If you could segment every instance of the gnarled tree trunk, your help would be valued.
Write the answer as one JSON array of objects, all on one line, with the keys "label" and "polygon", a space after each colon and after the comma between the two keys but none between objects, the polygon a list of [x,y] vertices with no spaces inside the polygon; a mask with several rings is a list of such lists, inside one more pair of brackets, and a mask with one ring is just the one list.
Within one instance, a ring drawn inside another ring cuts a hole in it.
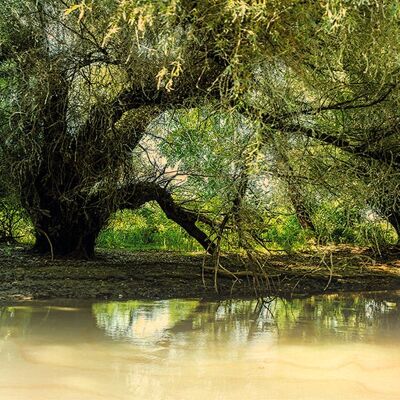
[{"label": "gnarled tree trunk", "polygon": [[397,235],[397,243],[400,244],[400,209],[394,205],[393,207],[382,209],[381,212],[382,216],[387,219],[387,221],[391,224],[395,231]]},{"label": "gnarled tree trunk", "polygon": [[[23,205],[33,221],[36,239],[34,249],[40,253],[87,258],[93,257],[96,239],[112,213],[123,208],[135,209],[149,201],[157,201],[167,216],[178,224],[208,251],[213,252],[214,244],[196,224],[198,218],[197,214],[176,204],[168,191],[157,185],[144,182],[124,185],[127,180],[135,180],[135,172],[132,166],[132,152],[143,136],[149,123],[167,109],[181,106],[185,100],[205,92],[211,97],[216,89],[208,90],[224,68],[210,60],[206,68],[195,65],[188,76],[180,75],[174,82],[174,92],[158,86],[155,77],[141,82],[132,82],[110,99],[88,95],[88,105],[79,117],[73,112],[74,100],[74,80],[69,58],[63,60],[62,55],[46,58],[51,73],[43,81],[43,90],[46,94],[45,99],[39,102],[37,115],[23,123],[26,137],[33,138],[22,150],[22,158],[29,158],[33,154],[32,163],[26,162],[27,167],[21,169],[20,190]],[[133,114],[128,124],[117,125],[129,111]],[[79,60],[75,66],[77,74],[81,67]],[[82,103],[78,96],[76,105]]]},{"label": "gnarled tree trunk", "polygon": [[400,212],[394,212],[394,211],[387,217],[388,219],[388,220],[395,230],[397,234],[397,243],[400,244]]},{"label": "gnarled tree trunk", "polygon": [[316,229],[311,217],[310,211],[306,204],[301,188],[292,166],[288,155],[285,149],[281,148],[273,138],[272,140],[276,156],[281,165],[282,174],[282,178],[285,182],[287,187],[287,193],[295,212],[298,221],[303,229],[307,229],[315,233]]},{"label": "gnarled tree trunk", "polygon": [[175,202],[171,194],[164,188],[154,183],[144,182],[138,182],[126,186],[120,189],[119,197],[123,200],[112,209],[108,204],[102,203],[97,197],[81,200],[77,197],[74,203],[69,202],[65,203],[60,197],[51,197],[45,187],[41,192],[41,209],[30,208],[35,230],[36,242],[33,249],[41,254],[48,254],[88,259],[94,256],[96,240],[101,230],[106,224],[111,214],[118,209],[137,209],[147,202],[156,201],[168,217],[179,225],[207,251],[212,254],[215,250],[215,245],[209,238],[196,224],[199,220],[210,225],[212,223],[197,213],[182,207]]}]

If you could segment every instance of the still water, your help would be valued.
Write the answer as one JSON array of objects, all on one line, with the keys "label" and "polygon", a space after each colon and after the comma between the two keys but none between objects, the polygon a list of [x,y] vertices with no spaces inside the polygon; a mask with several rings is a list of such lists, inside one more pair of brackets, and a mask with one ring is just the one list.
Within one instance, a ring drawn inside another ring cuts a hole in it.
[{"label": "still water", "polygon": [[184,400],[285,399],[378,399],[400,399],[400,292],[382,293],[350,295],[329,295],[299,300],[272,299],[268,302],[240,301],[205,302],[197,300],[142,301],[79,303],[63,301],[39,302],[0,307],[0,400],[28,400],[165,399]]}]

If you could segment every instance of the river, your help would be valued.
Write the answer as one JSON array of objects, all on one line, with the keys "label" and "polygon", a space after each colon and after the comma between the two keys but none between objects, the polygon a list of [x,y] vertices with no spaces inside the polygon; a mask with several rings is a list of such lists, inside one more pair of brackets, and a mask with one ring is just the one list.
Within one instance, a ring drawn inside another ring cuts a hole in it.
[{"label": "river", "polygon": [[268,299],[263,302],[244,300],[209,302],[199,300],[127,301],[122,302],[42,301],[4,305],[0,307],[0,400],[30,400],[163,399],[186,400],[319,399],[378,399],[400,399],[400,292],[327,295],[294,300]]}]

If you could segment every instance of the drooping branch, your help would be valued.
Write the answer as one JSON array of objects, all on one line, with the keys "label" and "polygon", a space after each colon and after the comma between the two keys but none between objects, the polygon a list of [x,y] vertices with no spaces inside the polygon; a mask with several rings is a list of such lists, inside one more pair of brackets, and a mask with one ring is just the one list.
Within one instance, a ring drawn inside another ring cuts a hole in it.
[{"label": "drooping branch", "polygon": [[301,115],[316,115],[322,112],[327,111],[331,111],[338,110],[342,111],[347,110],[355,110],[359,109],[368,108],[378,105],[387,100],[390,94],[396,89],[397,85],[391,84],[385,85],[385,90],[371,99],[367,100],[364,99],[369,95],[366,93],[362,93],[354,97],[354,98],[338,102],[334,102],[330,104],[322,105],[318,107],[313,107],[306,104],[302,110],[298,111],[293,111],[279,116],[280,120],[292,118]]},{"label": "drooping branch", "polygon": [[145,106],[157,107],[162,111],[167,108],[182,106],[188,99],[211,97],[220,97],[220,92],[214,88],[214,83],[223,72],[226,66],[219,63],[214,60],[207,54],[203,67],[197,62],[193,64],[192,61],[188,61],[180,75],[174,79],[173,90],[164,87],[160,87],[155,77],[150,75],[144,83],[139,84],[135,83],[123,90],[107,103],[93,105],[89,112],[86,123],[83,129],[84,132],[93,132],[99,129],[104,131],[112,126],[120,120],[124,113]]},{"label": "drooping branch", "polygon": [[277,128],[285,133],[294,133],[318,140],[327,144],[332,145],[344,151],[361,157],[378,161],[400,169],[400,154],[398,154],[394,151],[382,148],[383,149],[375,150],[369,149],[365,144],[361,145],[353,144],[347,140],[322,131],[316,128],[308,128],[300,125],[278,123],[273,125],[273,127]]},{"label": "drooping branch", "polygon": [[287,193],[290,200],[295,211],[298,221],[303,228],[304,229],[308,229],[315,233],[315,229],[316,230],[310,214],[310,212],[307,206],[300,186],[295,176],[295,173],[290,161],[289,157],[286,151],[280,148],[272,136],[272,144],[278,160],[281,161],[282,167],[285,170],[281,177],[286,181],[287,187]]},{"label": "drooping branch", "polygon": [[[265,126],[269,126],[272,129],[278,130],[284,133],[293,133],[300,136],[308,137],[338,148],[346,152],[366,159],[378,161],[384,163],[397,169],[400,169],[400,153],[395,149],[381,148],[377,149],[371,148],[374,142],[368,142],[360,144],[352,143],[345,138],[350,136],[350,132],[343,132],[340,137],[329,133],[315,126],[310,127],[300,123],[296,123],[291,120],[287,120],[288,115],[280,116],[276,116],[261,112],[259,109],[250,106],[244,107],[237,106],[237,110],[246,116],[251,118],[258,115]],[[379,136],[382,139],[396,134],[396,129],[392,130],[382,131]],[[371,129],[371,133],[377,134],[379,132],[375,129]]]},{"label": "drooping branch", "polygon": [[121,189],[124,200],[120,205],[120,208],[136,209],[150,201],[156,201],[164,212],[167,217],[175,222],[180,226],[204,248],[208,253],[213,254],[216,249],[216,244],[195,224],[200,221],[205,222],[211,222],[206,218],[202,218],[195,212],[187,209],[177,204],[168,190],[153,182],[139,182],[127,186]]}]

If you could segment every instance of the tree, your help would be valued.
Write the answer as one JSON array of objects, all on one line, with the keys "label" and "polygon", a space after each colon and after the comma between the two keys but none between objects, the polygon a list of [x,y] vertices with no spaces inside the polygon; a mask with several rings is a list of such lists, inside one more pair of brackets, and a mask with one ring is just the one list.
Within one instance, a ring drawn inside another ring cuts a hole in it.
[{"label": "tree", "polygon": [[196,225],[198,213],[183,208],[176,204],[166,187],[158,183],[165,180],[158,176],[147,176],[137,155],[140,143],[150,122],[169,110],[196,106],[215,100],[226,107],[246,91],[246,78],[250,78],[258,57],[275,50],[269,41],[285,31],[285,21],[276,15],[285,13],[292,21],[296,14],[289,1],[282,5],[245,4],[241,1],[228,2],[221,0],[164,2],[103,0],[95,2],[71,2],[59,0],[3,1],[0,25],[1,45],[1,70],[7,81],[7,87],[3,92],[7,99],[7,126],[2,135],[2,143],[23,204],[34,224],[36,237],[35,249],[42,253],[50,251],[56,254],[73,254],[89,257],[93,255],[95,239],[113,211],[125,207],[136,208],[149,201],[157,201],[165,212],[210,251],[214,245]]},{"label": "tree", "polygon": [[[143,155],[144,140],[151,124],[175,110],[199,109],[212,103],[217,111],[233,112],[257,125],[268,126],[268,130],[307,137],[333,145],[353,155],[361,176],[366,167],[371,182],[398,171],[399,155],[388,147],[394,142],[397,147],[397,89],[398,67],[395,60],[398,40],[392,43],[385,38],[390,34],[398,34],[398,13],[386,14],[396,2],[388,0],[371,7],[364,2],[293,0],[266,3],[235,0],[176,1],[172,2],[143,0],[125,1],[108,0],[73,2],[58,0],[2,0],[0,22],[0,76],[7,85],[1,84],[3,98],[1,116],[1,146],[22,202],[35,227],[36,251],[64,255],[93,256],[96,237],[112,213],[121,208],[137,208],[149,201],[157,201],[167,216],[178,223],[211,252],[216,244],[195,224],[199,220],[210,222],[196,210],[183,208],[170,193],[168,176],[147,166]],[[258,175],[243,164],[230,213],[241,226],[243,219],[237,212],[249,195],[249,181]],[[398,193],[391,189],[379,195],[381,204],[395,224],[399,221],[391,199]],[[390,45],[383,57],[377,51],[384,45]]]},{"label": "tree", "polygon": [[[114,11],[117,19],[119,11],[115,2],[102,2],[88,12],[83,4],[68,8],[60,1],[37,2],[25,1],[5,4],[1,28],[4,37],[2,68],[9,80],[9,100],[15,110],[9,117],[12,130],[6,133],[3,143],[11,165],[17,178],[22,202],[31,218],[35,228],[37,251],[88,257],[93,256],[96,237],[112,213],[121,208],[136,208],[149,201],[157,201],[168,216],[179,224],[211,252],[214,245],[196,225],[198,217],[196,213],[177,205],[166,188],[158,184],[156,176],[147,176],[135,162],[133,150],[137,147],[151,121],[170,107],[182,107],[198,96],[213,96],[213,83],[222,69],[208,57],[201,45],[194,49],[192,42],[180,52],[186,52],[185,73],[178,74],[179,67],[164,31],[158,31],[163,21],[147,23],[147,16],[140,6],[133,5],[131,19],[118,21],[120,31],[117,36],[112,36],[106,11]],[[172,63],[176,69],[168,79],[164,66]],[[140,42],[133,45],[135,33]],[[165,53],[160,50],[162,46],[167,46]]]},{"label": "tree", "polygon": [[[384,1],[373,5],[356,2],[326,2],[327,14],[322,14],[316,22],[321,28],[319,35],[307,36],[298,49],[298,54],[302,54],[300,62],[284,58],[270,67],[274,72],[275,82],[270,75],[263,76],[258,92],[267,94],[263,104],[254,104],[251,113],[259,112],[266,127],[286,135],[289,141],[296,137],[308,138],[310,145],[316,142],[324,144],[329,152],[332,147],[338,150],[335,168],[346,162],[347,174],[352,173],[354,180],[362,181],[369,191],[366,201],[370,207],[384,217],[392,224],[400,239],[400,194],[397,183],[400,171],[400,133],[398,125],[399,71],[398,53],[399,23],[398,5],[391,1]],[[355,198],[360,194],[354,192]],[[349,155],[343,157],[340,153]]]}]

